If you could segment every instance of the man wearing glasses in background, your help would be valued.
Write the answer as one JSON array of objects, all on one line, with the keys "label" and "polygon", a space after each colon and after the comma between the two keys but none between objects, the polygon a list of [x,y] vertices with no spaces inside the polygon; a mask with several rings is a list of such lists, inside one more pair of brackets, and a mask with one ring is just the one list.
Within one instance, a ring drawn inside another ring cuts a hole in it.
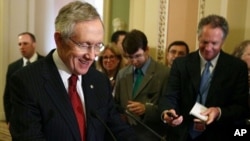
[{"label": "man wearing glasses in background", "polygon": [[187,55],[188,53],[189,55],[189,47],[186,42],[182,41],[180,41],[176,40],[178,41],[173,41],[168,47],[167,49],[166,47],[165,62],[166,64],[170,69],[172,65],[174,60],[178,57],[183,57]]},{"label": "man wearing glasses in background", "polygon": [[[162,132],[164,131],[157,107],[158,107],[157,102],[160,94],[164,86],[166,86],[167,81],[169,72],[168,68],[162,64],[156,62],[153,58],[149,56],[149,50],[148,43],[146,35],[142,32],[138,30],[133,30],[127,34],[123,42],[123,48],[128,57],[131,64],[119,71],[116,81],[115,92],[115,99],[118,105],[131,114],[136,118],[148,126],[162,136]],[[139,141],[159,141],[160,139],[153,134],[147,129],[136,122],[133,118],[122,115],[125,120],[135,129]]]},{"label": "man wearing glasses in background", "polygon": [[127,141],[137,141],[136,137],[131,127],[123,121],[114,106],[114,101],[112,95],[112,91],[109,80],[105,75],[95,69],[90,67],[102,47],[104,33],[103,24],[95,8],[90,4],[78,1],[74,1],[66,5],[60,10],[55,22],[55,29],[54,38],[57,48],[53,50],[42,60],[29,66],[14,74],[11,80],[11,90],[13,97],[13,114],[10,123],[10,130],[13,141],[25,140],[56,141],[104,141],[106,133],[110,131],[114,132],[109,134],[114,136],[112,140]]}]

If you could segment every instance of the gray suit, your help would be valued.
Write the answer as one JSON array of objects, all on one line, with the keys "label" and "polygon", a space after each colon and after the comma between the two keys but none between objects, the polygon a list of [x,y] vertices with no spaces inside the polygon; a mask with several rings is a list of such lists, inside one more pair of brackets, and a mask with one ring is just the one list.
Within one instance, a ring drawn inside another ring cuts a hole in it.
[{"label": "gray suit", "polygon": [[[145,104],[146,106],[146,110],[144,116],[136,117],[155,131],[162,135],[163,135],[162,131],[164,130],[163,127],[158,110],[158,99],[161,92],[163,88],[167,85],[167,81],[169,72],[168,68],[162,64],[158,63],[151,58],[151,61],[147,69],[141,84],[137,92],[136,92],[134,97],[132,97],[133,85],[134,74],[133,71],[133,66],[131,65],[128,66],[119,71],[118,75],[117,76],[115,90],[115,99],[118,104],[124,108],[126,108],[126,107],[128,100],[131,100],[140,102]],[[156,139],[158,138],[154,135],[148,132],[148,130],[147,130],[138,124],[133,127],[140,128],[145,131],[144,132],[142,131],[145,137],[145,140],[149,140],[152,141],[151,137],[152,138]],[[132,124],[132,120],[130,118],[130,124]],[[137,134],[139,134],[138,131]]]}]

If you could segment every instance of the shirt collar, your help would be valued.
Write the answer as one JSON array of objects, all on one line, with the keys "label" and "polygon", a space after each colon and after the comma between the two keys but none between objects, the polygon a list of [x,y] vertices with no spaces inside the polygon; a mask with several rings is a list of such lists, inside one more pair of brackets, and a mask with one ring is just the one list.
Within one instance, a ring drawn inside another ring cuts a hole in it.
[{"label": "shirt collar", "polygon": [[[211,65],[211,67],[215,68],[214,67],[216,66],[220,53],[218,53],[216,57],[211,60],[210,59]],[[201,60],[200,64],[201,66],[205,66],[205,65],[207,61],[207,60],[204,59],[199,50],[199,55]]]},{"label": "shirt collar", "polygon": [[[148,57],[148,58],[144,64],[141,68],[141,69],[144,75],[145,73],[146,75],[146,71],[151,61],[151,57]],[[134,72],[136,68],[134,66]]]},{"label": "shirt collar", "polygon": [[[58,54],[57,50],[56,49],[53,53],[53,59],[56,66],[62,78],[69,78],[72,74],[70,71],[61,59]],[[81,80],[81,77],[78,76],[78,80]]]},{"label": "shirt collar", "polygon": [[32,58],[28,59],[24,57],[23,56],[23,60],[24,64],[26,64],[28,60],[31,64],[32,63],[35,62],[38,58],[38,54],[36,52],[30,57]]}]

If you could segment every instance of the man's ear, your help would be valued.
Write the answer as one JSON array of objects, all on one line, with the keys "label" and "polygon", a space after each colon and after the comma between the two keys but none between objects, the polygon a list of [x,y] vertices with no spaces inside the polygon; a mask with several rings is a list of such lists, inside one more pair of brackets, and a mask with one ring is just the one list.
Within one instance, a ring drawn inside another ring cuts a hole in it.
[{"label": "man's ear", "polygon": [[149,53],[149,46],[146,46],[145,51],[145,52]]},{"label": "man's ear", "polygon": [[61,34],[62,33],[56,32],[54,34],[54,39],[57,47],[58,47],[62,46],[62,42],[63,40]]}]

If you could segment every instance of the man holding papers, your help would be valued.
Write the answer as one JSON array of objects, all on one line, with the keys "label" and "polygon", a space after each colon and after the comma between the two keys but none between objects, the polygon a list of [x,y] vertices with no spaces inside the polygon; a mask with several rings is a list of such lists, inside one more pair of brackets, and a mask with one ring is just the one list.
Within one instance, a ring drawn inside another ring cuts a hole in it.
[{"label": "man holding papers", "polygon": [[245,117],[248,112],[247,97],[248,99],[248,76],[247,67],[244,62],[229,55],[222,50],[223,44],[228,34],[228,24],[225,18],[217,15],[210,15],[201,19],[198,26],[198,37],[199,49],[185,57],[177,58],[174,62],[172,66],[166,91],[162,95],[159,102],[159,108],[161,112],[162,120],[169,125],[167,136],[167,141],[223,141],[234,137],[234,133],[237,122]]}]

